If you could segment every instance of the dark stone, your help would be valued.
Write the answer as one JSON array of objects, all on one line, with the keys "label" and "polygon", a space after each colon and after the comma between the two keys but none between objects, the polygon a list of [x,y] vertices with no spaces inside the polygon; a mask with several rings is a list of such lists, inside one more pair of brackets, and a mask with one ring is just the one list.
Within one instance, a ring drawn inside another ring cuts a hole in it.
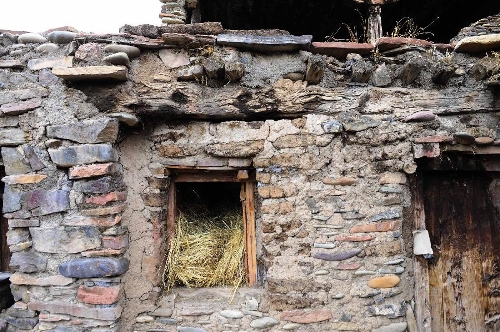
[{"label": "dark stone", "polygon": [[426,62],[421,55],[417,55],[417,56],[410,58],[404,65],[401,72],[400,77],[403,83],[407,85],[413,83],[418,76],[422,70],[426,66]]},{"label": "dark stone", "polygon": [[148,24],[144,24],[136,26],[133,26],[126,24],[124,26],[120,27],[119,32],[122,33],[126,33],[134,35],[138,35],[146,37],[155,39],[160,37],[160,31],[158,27],[154,25]]},{"label": "dark stone", "polygon": [[98,144],[90,145],[84,145],[63,147],[58,149],[47,149],[53,162],[57,165],[63,167],[68,167],[83,164],[88,164],[98,162],[113,162],[118,160],[118,156],[116,151],[111,145],[105,144]]},{"label": "dark stone", "polygon": [[31,310],[25,309],[24,311],[23,309],[9,308],[6,313],[7,313],[8,316],[18,318],[33,318],[37,316],[36,312]]},{"label": "dark stone", "polygon": [[330,121],[322,123],[322,127],[326,134],[327,133],[339,133],[343,131],[343,127],[341,123],[337,121],[333,120],[331,121]]},{"label": "dark stone", "polygon": [[360,83],[367,83],[369,80],[375,68],[371,62],[363,60],[361,60],[353,62],[352,67],[352,74],[351,79],[353,82]]},{"label": "dark stone", "polygon": [[82,180],[74,183],[73,190],[78,192],[98,194],[108,193],[118,188],[114,182],[114,178],[107,176],[108,177],[103,177],[95,180],[87,181]]},{"label": "dark stone", "polygon": [[76,35],[76,33],[68,31],[51,31],[47,36],[48,40],[53,43],[58,44],[67,44],[71,42],[72,42]]},{"label": "dark stone", "polygon": [[394,219],[401,218],[401,213],[398,211],[393,210],[389,210],[375,215],[368,219],[370,220],[367,221],[372,222],[376,222],[381,220]]},{"label": "dark stone", "polygon": [[442,62],[440,62],[435,66],[434,71],[432,76],[432,80],[435,84],[440,85],[446,85],[451,78],[454,74],[456,70],[456,69],[455,65]]},{"label": "dark stone", "polygon": [[15,271],[27,273],[38,272],[45,271],[47,263],[47,258],[40,255],[34,252],[13,252],[11,258],[10,262],[9,267]]},{"label": "dark stone", "polygon": [[26,193],[24,200],[27,204],[27,208],[34,211],[31,212],[35,215],[46,215],[54,213],[59,212],[67,211],[70,207],[69,196],[69,191],[65,190],[47,190],[40,188],[38,188],[30,192]]},{"label": "dark stone", "polygon": [[458,133],[454,133],[453,136],[457,142],[457,143],[467,145],[471,145],[475,143],[475,137],[472,135],[466,132],[456,132]]},{"label": "dark stone", "polygon": [[78,46],[79,46],[78,42],[74,41],[73,41],[68,44],[66,54],[69,56],[74,56],[77,50],[78,50]]},{"label": "dark stone", "polygon": [[160,33],[178,33],[198,35],[217,35],[223,33],[223,28],[221,22],[203,22],[205,23],[183,24],[176,24],[159,27]]},{"label": "dark stone", "polygon": [[17,146],[23,144],[27,142],[27,135],[22,129],[16,128],[4,128],[0,133],[0,145],[3,146]]},{"label": "dark stone", "polygon": [[11,186],[7,185],[6,184],[4,188],[3,199],[3,210],[2,208],[3,213],[13,212],[19,210],[21,207],[21,203],[22,193],[20,190],[16,189]]},{"label": "dark stone", "polygon": [[312,35],[294,36],[289,35],[281,36],[267,36],[247,35],[225,34],[219,34],[217,37],[217,44],[225,46],[228,46],[250,51],[263,52],[285,52],[296,51],[302,49],[308,49],[312,40]]},{"label": "dark stone", "polygon": [[47,137],[71,140],[80,143],[96,143],[113,142],[116,140],[118,133],[118,121],[114,119],[106,118],[105,119],[93,120],[87,120],[75,123],[64,125],[47,126]]},{"label": "dark stone", "polygon": [[206,74],[209,79],[221,80],[224,79],[224,63],[221,61],[216,59],[208,58],[202,62]]},{"label": "dark stone", "polygon": [[8,323],[9,324],[21,330],[32,330],[38,323],[38,318],[21,318],[7,317],[7,319],[6,319]]},{"label": "dark stone", "polygon": [[5,167],[5,171],[6,175],[22,174],[32,172],[28,162],[25,159],[21,152],[16,148],[2,147],[1,151],[3,162]]},{"label": "dark stone", "polygon": [[39,71],[39,83],[43,86],[47,87],[52,85],[56,83],[59,79],[58,77],[54,75],[50,69],[43,69]]},{"label": "dark stone", "polygon": [[374,86],[381,87],[385,87],[389,86],[392,82],[391,72],[390,71],[385,64],[384,62],[382,65],[378,66],[376,70],[373,73],[372,78],[371,76],[371,81]]},{"label": "dark stone", "polygon": [[313,258],[315,258],[328,261],[341,261],[355,256],[359,254],[362,250],[358,248],[359,249],[355,249],[343,252],[337,253],[329,253],[321,252],[313,254]]},{"label": "dark stone", "polygon": [[227,79],[232,82],[236,82],[240,80],[244,75],[245,71],[244,64],[240,62],[234,61],[232,61],[225,64],[225,74]]},{"label": "dark stone", "polygon": [[46,228],[33,227],[29,229],[33,240],[33,247],[37,252],[56,253],[77,253],[98,248],[101,246],[101,242],[100,233],[98,229],[94,227],[87,226],[85,227],[68,227]]},{"label": "dark stone", "polygon": [[115,276],[121,275],[127,271],[129,266],[129,261],[125,258],[114,258],[105,257],[101,258],[83,258],[73,259],[64,263],[59,266],[59,271],[64,277],[83,278],[97,278]]},{"label": "dark stone", "polygon": [[324,74],[326,67],[325,61],[323,57],[318,55],[311,55],[308,60],[305,78],[306,81],[311,84],[319,84]]}]

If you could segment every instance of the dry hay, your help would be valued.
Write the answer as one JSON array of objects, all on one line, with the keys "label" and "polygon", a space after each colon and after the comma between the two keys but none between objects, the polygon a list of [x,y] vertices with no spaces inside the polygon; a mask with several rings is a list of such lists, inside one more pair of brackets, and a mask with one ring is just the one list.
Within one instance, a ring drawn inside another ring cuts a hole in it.
[{"label": "dry hay", "polygon": [[242,259],[244,251],[243,224],[243,219],[241,211],[236,211],[212,218],[198,211],[195,213],[181,213],[177,221],[175,235],[170,244],[164,274],[164,286],[167,291],[178,285],[193,287],[231,286],[237,287],[246,280]]}]

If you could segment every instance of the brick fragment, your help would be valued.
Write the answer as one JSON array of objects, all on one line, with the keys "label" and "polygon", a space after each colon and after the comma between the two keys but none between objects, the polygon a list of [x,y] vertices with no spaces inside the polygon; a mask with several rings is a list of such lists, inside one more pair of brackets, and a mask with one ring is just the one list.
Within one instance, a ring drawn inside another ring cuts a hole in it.
[{"label": "brick fragment", "polygon": [[94,164],[78,166],[71,167],[69,171],[69,179],[75,179],[93,177],[104,175],[109,175],[117,173],[119,170],[119,164],[115,163],[107,163],[103,164]]},{"label": "brick fragment", "polygon": [[376,223],[372,223],[363,225],[357,225],[353,226],[350,230],[350,233],[360,233],[379,232],[383,232],[392,231],[399,228],[401,224],[402,220],[396,220],[392,221],[389,221]]},{"label": "brick fragment", "polygon": [[84,203],[100,205],[105,205],[110,202],[119,201],[126,201],[127,197],[127,192],[111,192],[111,193],[104,195],[98,196],[94,196],[86,199]]},{"label": "brick fragment", "polygon": [[118,301],[121,288],[121,286],[99,287],[101,286],[88,287],[81,285],[78,290],[77,297],[80,302],[91,304],[107,304],[107,305],[115,303]]}]

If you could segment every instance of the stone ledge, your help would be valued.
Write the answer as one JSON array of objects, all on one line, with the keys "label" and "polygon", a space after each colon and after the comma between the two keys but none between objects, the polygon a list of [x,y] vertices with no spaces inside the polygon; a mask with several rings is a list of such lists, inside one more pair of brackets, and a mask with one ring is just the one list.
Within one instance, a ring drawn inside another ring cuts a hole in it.
[{"label": "stone ledge", "polygon": [[312,35],[294,36],[290,35],[280,36],[267,36],[245,35],[219,34],[217,37],[217,43],[218,45],[234,47],[240,49],[259,52],[286,52],[297,51],[303,49],[308,49],[312,39]]},{"label": "stone ledge", "polygon": [[371,53],[374,49],[373,45],[369,43],[341,42],[313,42],[311,48],[311,52],[321,54],[333,56],[337,58],[342,60],[346,58],[347,54],[352,53],[356,53],[362,55],[367,55]]},{"label": "stone ledge", "polygon": [[127,81],[127,68],[123,66],[91,66],[87,67],[65,68],[53,68],[52,73],[56,76],[65,80],[72,81],[100,80]]}]

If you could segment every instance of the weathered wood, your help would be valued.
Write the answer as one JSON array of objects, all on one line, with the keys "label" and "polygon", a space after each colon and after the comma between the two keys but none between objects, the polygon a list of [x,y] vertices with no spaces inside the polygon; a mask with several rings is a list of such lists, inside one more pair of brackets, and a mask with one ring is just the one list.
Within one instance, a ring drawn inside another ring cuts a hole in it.
[{"label": "weathered wood", "polygon": [[267,36],[247,35],[225,34],[221,34],[217,36],[217,43],[218,45],[234,47],[240,49],[259,52],[287,52],[296,51],[309,48],[312,40],[312,35],[294,36],[290,35],[278,36]]},{"label": "weathered wood", "polygon": [[195,35],[175,33],[165,33],[161,35],[165,45],[170,45],[178,47],[195,48],[201,47],[207,45],[215,45],[216,40],[216,36],[204,35]]},{"label": "weathered wood", "polygon": [[369,7],[368,27],[367,28],[368,35],[368,39],[370,43],[375,45],[376,41],[383,35],[382,27],[381,14],[381,9],[380,5],[373,5]]},{"label": "weathered wood", "polygon": [[[431,332],[431,316],[429,308],[429,279],[428,268],[426,259],[421,256],[413,255],[414,271],[414,275],[415,283],[414,287],[415,301],[415,313],[417,328],[418,332]],[[416,177],[410,177],[410,185],[414,194],[413,207],[413,230],[426,230],[425,219],[425,212],[424,207],[422,173],[417,173]]]},{"label": "weathered wood", "polygon": [[170,25],[159,27],[160,33],[174,33],[196,35],[214,35],[221,34],[223,31],[222,23],[218,22],[204,22],[202,23],[184,24],[180,24]]},{"label": "weathered wood", "polygon": [[10,255],[9,247],[7,244],[7,236],[6,236],[8,229],[8,220],[2,216],[0,218],[0,271],[9,271]]},{"label": "weathered wood", "polygon": [[242,194],[240,194],[240,198],[242,198],[244,221],[245,254],[245,266],[247,274],[248,284],[250,286],[255,286],[257,283],[257,272],[256,249],[255,214],[254,197],[254,182],[248,181],[242,184]]},{"label": "weathered wood", "polygon": [[192,172],[179,172],[174,175],[174,182],[243,182],[248,181],[248,178],[238,178],[239,170],[234,170],[232,171],[209,171],[205,173],[200,171]]},{"label": "weathered wood", "polygon": [[316,86],[307,86],[300,81],[296,82],[280,78],[272,87],[259,89],[231,86],[215,89],[201,85],[177,82],[170,86],[171,95],[166,95],[163,89],[146,91],[134,100],[130,100],[121,105],[140,115],[168,116],[172,118],[251,119],[281,117],[279,118],[293,117],[307,113],[336,114],[342,112],[355,112],[372,115],[389,114],[396,119],[405,118],[408,114],[430,110],[440,116],[458,114],[500,112],[500,100],[489,90],[476,90],[465,88],[453,88],[438,90],[395,88],[383,88],[354,86],[350,88],[324,88]]},{"label": "weathered wood", "polygon": [[176,190],[175,183],[171,183],[169,190],[168,198],[167,217],[167,221],[166,225],[167,229],[167,245],[170,246],[170,241],[174,238],[175,234],[177,214]]}]

